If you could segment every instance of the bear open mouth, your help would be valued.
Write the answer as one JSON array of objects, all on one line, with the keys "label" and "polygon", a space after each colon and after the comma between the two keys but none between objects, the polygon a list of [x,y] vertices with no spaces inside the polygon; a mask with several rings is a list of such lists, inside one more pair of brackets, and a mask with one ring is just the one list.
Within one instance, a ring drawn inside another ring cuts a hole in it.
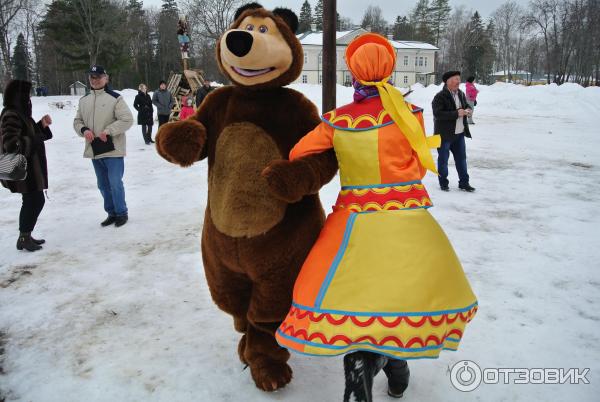
[{"label": "bear open mouth", "polygon": [[273,67],[262,69],[257,70],[251,69],[246,69],[233,66],[232,65],[232,69],[238,74],[242,76],[249,77],[253,77],[265,74],[275,70],[275,68]]}]

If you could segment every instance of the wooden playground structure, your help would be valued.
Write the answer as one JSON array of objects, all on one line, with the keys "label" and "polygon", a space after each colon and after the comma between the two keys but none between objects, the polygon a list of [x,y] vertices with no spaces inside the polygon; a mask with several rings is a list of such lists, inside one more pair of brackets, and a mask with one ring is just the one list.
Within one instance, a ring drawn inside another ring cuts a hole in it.
[{"label": "wooden playground structure", "polygon": [[167,88],[175,99],[175,103],[170,116],[170,121],[178,120],[181,108],[188,96],[194,97],[197,91],[204,83],[203,71],[199,70],[184,69],[183,73],[179,72],[171,72],[171,73],[167,82]]}]

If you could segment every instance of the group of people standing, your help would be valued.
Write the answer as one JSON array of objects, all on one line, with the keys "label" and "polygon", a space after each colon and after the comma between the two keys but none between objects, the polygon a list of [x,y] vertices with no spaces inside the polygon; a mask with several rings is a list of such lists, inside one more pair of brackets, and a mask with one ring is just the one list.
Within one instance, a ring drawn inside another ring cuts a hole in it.
[{"label": "group of people standing", "polygon": [[[114,224],[118,227],[123,225],[129,220],[123,181],[126,140],[125,133],[133,123],[133,117],[122,96],[108,87],[109,76],[102,66],[92,66],[89,72],[90,94],[81,98],[74,122],[74,130],[86,140],[84,157],[92,159],[98,186],[104,201],[104,208],[108,215],[101,225],[106,226]],[[50,115],[45,115],[37,124],[32,118],[30,94],[32,85],[28,82],[15,80],[7,84],[4,95],[4,108],[0,117],[0,136],[1,152],[12,152],[17,150],[28,158],[28,175],[25,181],[1,181],[11,192],[24,194],[19,220],[19,235],[17,248],[32,251],[39,250],[44,241],[34,239],[31,235],[45,202],[43,191],[48,188],[48,176],[44,142],[52,138]],[[474,77],[467,78],[466,95],[459,88],[461,80],[459,71],[449,71],[443,75],[444,87],[434,98],[432,104],[436,134],[440,133],[442,140],[437,161],[440,189],[449,192],[448,167],[449,153],[453,154],[459,178],[458,188],[471,193],[476,190],[470,185],[467,164],[465,137],[471,138],[469,125],[474,124],[472,118],[478,91],[474,84]],[[138,93],[134,101],[134,106],[145,143],[153,144],[152,129],[154,121],[154,107],[156,107],[159,127],[168,121],[176,100],[162,80],[151,98],[146,84],[140,84]],[[207,80],[195,93],[196,109],[212,89]],[[188,97],[180,115],[181,120],[193,114],[193,99]]]},{"label": "group of people standing", "polygon": [[[134,124],[133,116],[123,97],[109,87],[109,75],[102,66],[94,65],[88,72],[90,93],[80,99],[73,126],[77,134],[85,139],[84,157],[91,159],[107,216],[101,223],[102,228],[113,224],[119,228],[128,222],[128,213],[123,182],[126,151],[126,131]],[[48,171],[44,142],[53,137],[50,127],[52,120],[48,114],[36,123],[33,119],[31,99],[32,83],[20,80],[12,80],[5,87],[2,112],[0,116],[0,153],[20,153],[27,158],[27,177],[23,180],[2,180],[2,185],[14,193],[22,193],[22,205],[19,217],[19,235],[16,249],[32,251],[40,250],[45,241],[31,236],[45,203],[44,191],[48,189]],[[152,144],[152,129],[154,121],[154,106],[157,110],[159,127],[168,121],[176,101],[162,80],[151,99],[146,84],[140,84],[138,93],[134,101],[134,107],[138,112],[137,121],[146,144]],[[196,93],[197,107],[211,89],[210,84],[208,80]]]}]

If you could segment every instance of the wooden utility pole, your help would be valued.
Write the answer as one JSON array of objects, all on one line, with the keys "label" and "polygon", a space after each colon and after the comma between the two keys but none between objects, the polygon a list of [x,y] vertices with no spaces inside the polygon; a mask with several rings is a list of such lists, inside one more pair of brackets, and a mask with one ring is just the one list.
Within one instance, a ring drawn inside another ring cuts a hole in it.
[{"label": "wooden utility pole", "polygon": [[325,113],[336,108],[336,19],[336,0],[323,0],[323,54],[322,59],[323,63],[322,96],[322,113]]}]

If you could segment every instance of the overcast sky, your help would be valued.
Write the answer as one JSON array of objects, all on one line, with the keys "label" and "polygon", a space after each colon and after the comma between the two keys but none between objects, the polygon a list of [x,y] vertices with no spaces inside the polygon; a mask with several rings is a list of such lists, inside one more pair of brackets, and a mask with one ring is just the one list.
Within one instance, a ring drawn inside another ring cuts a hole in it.
[{"label": "overcast sky", "polygon": [[[388,22],[394,22],[396,15],[407,15],[417,2],[417,0],[337,0],[337,6],[339,14],[342,16],[351,18],[354,23],[360,23],[363,14],[368,5],[377,5],[382,9],[385,17]],[[449,0],[452,7],[463,5],[468,9],[477,10],[485,18],[489,17],[496,8],[507,0]],[[298,13],[304,0],[258,0],[258,2],[267,8],[273,8],[279,6],[284,6],[289,8]],[[159,6],[163,1],[160,0],[144,0],[145,5]],[[528,4],[528,0],[513,0],[524,7]],[[314,9],[317,0],[309,0]]]}]

